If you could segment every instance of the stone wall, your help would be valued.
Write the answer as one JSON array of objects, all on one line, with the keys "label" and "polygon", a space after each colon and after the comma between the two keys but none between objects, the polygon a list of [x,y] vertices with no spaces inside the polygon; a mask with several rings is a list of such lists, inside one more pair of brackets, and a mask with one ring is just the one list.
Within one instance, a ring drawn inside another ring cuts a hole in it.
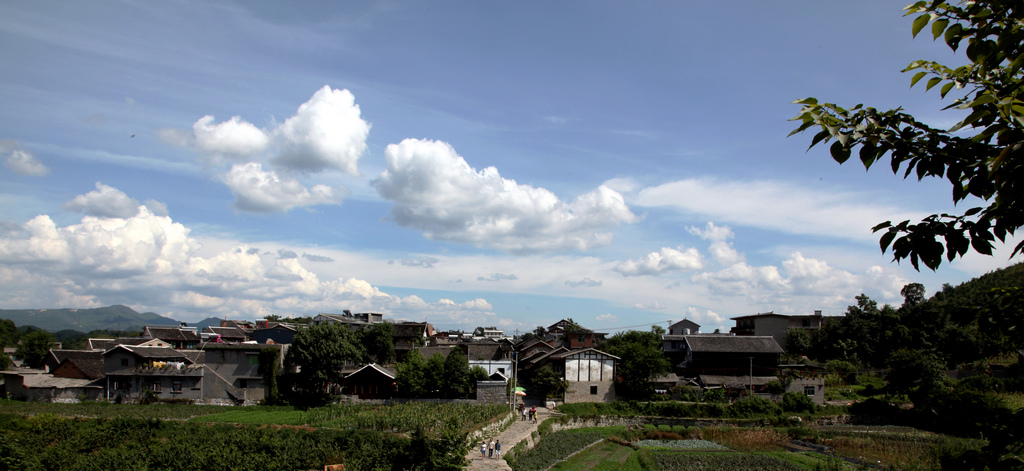
[{"label": "stone wall", "polygon": [[476,402],[479,404],[508,404],[508,396],[507,383],[504,381],[477,381],[477,387]]},{"label": "stone wall", "polygon": [[610,381],[576,382],[570,381],[564,395],[565,399],[564,403],[591,402],[612,402],[616,399],[614,387],[614,383]]}]

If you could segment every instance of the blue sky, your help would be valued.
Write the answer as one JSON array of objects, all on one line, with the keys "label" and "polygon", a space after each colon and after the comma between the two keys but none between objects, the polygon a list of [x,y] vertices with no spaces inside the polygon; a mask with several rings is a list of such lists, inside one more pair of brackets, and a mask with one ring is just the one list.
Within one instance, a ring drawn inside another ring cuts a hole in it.
[{"label": "blue sky", "polygon": [[93,307],[119,303],[193,322],[210,316],[244,319],[348,310],[383,312],[393,319],[428,320],[443,329],[494,325],[520,332],[570,316],[586,327],[611,331],[689,318],[708,331],[732,327],[731,317],[763,312],[840,314],[862,292],[881,302],[899,304],[902,285],[920,281],[930,293],[1014,262],[1004,247],[993,258],[975,255],[922,274],[880,252],[870,226],[952,210],[949,188],[940,181],[917,182],[829,159],[826,148],[807,150],[811,135],[787,136],[799,107],[790,102],[809,96],[844,105],[901,106],[930,124],[949,127],[959,119],[932,93],[909,88],[909,77],[898,72],[914,59],[930,59],[953,65],[965,61],[925,35],[912,40],[903,2],[513,2],[98,2],[3,2],[0,11],[0,210],[0,294],[5,308]]}]

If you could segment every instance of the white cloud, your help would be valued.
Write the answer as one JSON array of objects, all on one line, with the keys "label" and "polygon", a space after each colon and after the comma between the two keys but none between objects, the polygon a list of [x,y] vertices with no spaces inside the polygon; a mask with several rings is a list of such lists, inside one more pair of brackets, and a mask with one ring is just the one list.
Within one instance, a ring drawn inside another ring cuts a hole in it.
[{"label": "white cloud", "polygon": [[617,321],[617,317],[609,313],[599,315],[595,317],[596,320],[602,322],[610,322]]},{"label": "white cloud", "polygon": [[578,281],[574,281],[566,280],[565,285],[573,288],[582,287],[597,287],[602,285],[601,281],[594,280],[588,277],[586,277]]},{"label": "white cloud", "polygon": [[390,212],[399,225],[417,228],[429,239],[468,243],[516,253],[586,250],[611,243],[612,235],[609,231],[623,223],[631,223],[637,220],[619,193],[605,186],[579,197],[571,203],[564,202],[547,189],[518,184],[513,180],[502,178],[493,166],[476,172],[447,142],[407,139],[400,143],[388,145],[385,153],[387,168],[373,184],[381,196],[396,203]]},{"label": "white cloud", "polygon": [[777,181],[723,181],[707,178],[682,180],[643,189],[637,195],[632,204],[653,207],[658,206],[671,207],[686,213],[701,215],[739,225],[764,228],[787,233],[816,235],[858,240],[874,240],[876,236],[869,229],[884,220],[919,220],[924,214],[910,213],[898,208],[882,205],[849,203],[864,200],[864,196],[842,191],[815,191]]},{"label": "white cloud", "polygon": [[689,232],[711,242],[709,250],[714,260],[723,265],[728,266],[744,261],[744,257],[732,247],[728,240],[732,238],[734,234],[730,228],[717,226],[712,222],[708,222],[704,228],[690,227]]},{"label": "white cloud", "polygon": [[668,272],[692,270],[698,270],[704,267],[703,258],[697,250],[693,248],[686,249],[681,246],[677,248],[664,247],[659,252],[652,252],[641,258],[622,262],[613,269],[625,276],[657,275]]},{"label": "white cloud", "polygon": [[236,197],[235,205],[238,210],[257,212],[266,212],[287,211],[296,207],[326,204],[340,204],[346,192],[343,187],[330,187],[326,185],[316,185],[308,189],[295,179],[282,178],[272,171],[264,171],[258,162],[233,166],[222,179]]},{"label": "white cloud", "polygon": [[72,211],[81,212],[87,215],[110,218],[129,218],[139,213],[140,202],[131,198],[118,189],[96,182],[96,190],[78,196],[64,204],[64,208]]},{"label": "white cloud", "polygon": [[479,281],[497,282],[498,281],[514,281],[519,278],[514,274],[493,273],[488,276],[480,276],[476,279]]},{"label": "white cloud", "polygon": [[158,216],[168,216],[169,214],[167,207],[165,203],[154,200],[147,200],[144,204],[152,213]]},{"label": "white cloud", "polygon": [[30,152],[21,148],[17,141],[9,140],[0,140],[0,154],[7,154],[4,158],[4,164],[10,169],[18,175],[42,177],[49,174],[51,171]]},{"label": "white cloud", "polygon": [[358,177],[358,160],[367,148],[366,141],[371,126],[360,117],[360,110],[352,93],[347,90],[333,90],[327,85],[314,94],[310,100],[300,106],[296,114],[274,131],[281,152],[272,160],[278,165],[303,171],[316,172],[326,169],[336,169]]},{"label": "white cloud", "polygon": [[239,116],[234,116],[230,120],[217,124],[212,124],[215,118],[209,114],[197,120],[193,125],[193,129],[195,144],[198,150],[206,153],[236,157],[250,157],[260,154],[269,146],[270,140],[266,133],[250,123],[243,121]]},{"label": "white cloud", "polygon": [[[421,318],[428,314],[432,321],[459,323],[494,317],[493,308],[486,300],[478,298],[459,303],[446,299],[431,303],[416,296],[401,297],[389,295],[366,281],[354,278],[321,279],[319,275],[304,268],[291,249],[279,247],[263,251],[244,245],[233,245],[221,250],[205,247],[191,237],[189,229],[165,216],[153,215],[144,205],[136,216],[125,218],[98,218],[86,215],[79,224],[59,227],[46,215],[40,215],[21,226],[20,230],[0,232],[0,296],[12,306],[61,306],[94,307],[118,303],[138,306],[187,320],[225,316],[252,319],[275,313],[308,315],[317,312],[331,312],[343,309],[389,313],[393,317]],[[214,240],[216,246],[231,242]]]}]

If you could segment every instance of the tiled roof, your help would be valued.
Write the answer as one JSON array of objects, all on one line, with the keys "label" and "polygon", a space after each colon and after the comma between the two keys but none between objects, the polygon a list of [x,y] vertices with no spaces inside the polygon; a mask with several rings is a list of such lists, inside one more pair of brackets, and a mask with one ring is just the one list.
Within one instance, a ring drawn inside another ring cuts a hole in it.
[{"label": "tiled roof", "polygon": [[220,335],[222,338],[235,339],[244,339],[246,336],[245,332],[241,329],[236,327],[221,327],[207,326],[206,329],[211,333]]},{"label": "tiled roof", "polygon": [[751,383],[755,386],[767,385],[770,381],[775,381],[779,378],[772,376],[755,376],[751,378],[750,376],[730,376],[708,375],[699,375],[699,380],[705,387],[720,386],[724,386],[736,388],[749,387]]},{"label": "tiled roof", "polygon": [[147,326],[146,329],[153,338],[158,338],[162,340],[198,341],[201,340],[197,334],[196,331],[178,328],[176,327],[155,327]]},{"label": "tiled roof", "polygon": [[393,337],[423,337],[427,329],[427,323],[398,323],[393,325]]},{"label": "tiled roof", "polygon": [[774,338],[770,336],[738,336],[728,335],[699,334],[683,336],[690,350],[694,352],[735,353],[784,353],[782,349]]},{"label": "tiled roof", "polygon": [[139,345],[153,341],[155,339],[149,339],[138,337],[127,337],[129,338],[108,339],[92,338],[88,339],[88,343],[91,349],[105,351],[117,345]]},{"label": "tiled roof", "polygon": [[162,360],[177,359],[184,360],[189,359],[184,353],[169,347],[154,347],[132,346],[119,345],[104,353],[104,355],[118,348],[124,349],[137,355],[145,359],[157,359]]},{"label": "tiled roof", "polygon": [[91,379],[65,378],[57,377],[47,374],[22,375],[24,386],[28,388],[51,388],[60,389],[89,387],[90,388],[103,388],[99,384],[94,384],[95,380]]},{"label": "tiled roof", "polygon": [[349,375],[347,376],[350,377],[359,374],[365,370],[374,370],[392,379],[396,378],[397,371],[391,368],[384,367],[373,363],[371,363],[357,370]]},{"label": "tiled roof", "polygon": [[92,379],[98,379],[104,377],[104,368],[102,355],[101,351],[52,350],[51,351],[60,364],[67,362],[72,364],[88,377]]}]

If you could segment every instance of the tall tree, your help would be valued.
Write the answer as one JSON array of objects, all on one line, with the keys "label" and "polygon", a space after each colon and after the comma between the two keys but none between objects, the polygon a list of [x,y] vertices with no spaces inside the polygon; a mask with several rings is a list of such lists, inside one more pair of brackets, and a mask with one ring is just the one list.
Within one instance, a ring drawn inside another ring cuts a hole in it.
[{"label": "tall tree", "polygon": [[444,396],[448,398],[458,398],[465,397],[468,393],[470,389],[470,382],[471,378],[468,360],[460,348],[454,348],[448,355],[444,363],[444,381],[441,383]]},{"label": "tall tree", "polygon": [[299,367],[295,377],[295,384],[305,392],[321,399],[326,399],[329,395],[327,389],[328,384],[340,384],[343,378],[342,369],[346,363],[357,363],[365,356],[365,351],[355,339],[355,335],[347,325],[334,323],[320,325],[301,330],[296,334],[286,356],[287,363]]},{"label": "tall tree", "polygon": [[[927,77],[926,90],[939,86],[940,99],[955,89],[967,91],[946,108],[966,111],[968,116],[949,129],[934,128],[897,109],[883,111],[858,105],[848,109],[811,98],[796,101],[803,107],[794,119],[802,123],[791,134],[817,129],[810,146],[833,140],[829,154],[842,165],[855,151],[866,169],[887,156],[893,173],[909,177],[939,177],[951,182],[953,203],[960,203],[974,196],[988,205],[969,207],[960,214],[933,214],[916,223],[885,221],[872,229],[882,233],[880,244],[882,251],[890,250],[897,261],[908,258],[917,270],[920,262],[934,271],[945,257],[949,262],[970,250],[991,255],[994,240],[1004,241],[1024,224],[1024,172],[1024,30],[1024,10],[1016,1],[962,1],[958,2],[920,1],[907,7],[907,15],[915,15],[911,30],[915,37],[930,24],[933,40],[941,37],[949,48],[956,52],[965,41],[968,64],[953,68],[928,60],[912,61],[903,72],[916,71],[911,80],[911,87]],[[1024,240],[1015,247],[1011,257],[1024,250]]]},{"label": "tall tree", "polygon": [[428,395],[435,396],[439,396],[442,391],[442,386],[447,379],[445,377],[445,357],[439,353],[434,353],[427,361],[424,378]]},{"label": "tall tree", "polygon": [[671,365],[662,353],[662,338],[653,328],[651,332],[635,331],[620,332],[610,337],[603,347],[611,354],[620,358],[616,365],[617,376],[621,377],[617,392],[622,395],[634,399],[647,399],[653,392],[652,379],[671,371]]},{"label": "tall tree", "polygon": [[392,324],[388,322],[381,322],[362,327],[357,333],[357,341],[365,348],[367,355],[366,362],[374,362],[380,364],[388,364],[392,362],[395,356],[394,341],[394,329]]},{"label": "tall tree", "polygon": [[34,330],[23,337],[14,354],[16,357],[20,357],[25,364],[32,368],[42,368],[50,349],[53,345],[55,341],[55,337],[47,331],[41,330]]},{"label": "tall tree", "polygon": [[396,381],[399,393],[403,396],[414,398],[423,397],[428,391],[426,376],[427,364],[422,355],[418,350],[414,349],[409,351],[404,360],[396,365],[397,371]]}]

